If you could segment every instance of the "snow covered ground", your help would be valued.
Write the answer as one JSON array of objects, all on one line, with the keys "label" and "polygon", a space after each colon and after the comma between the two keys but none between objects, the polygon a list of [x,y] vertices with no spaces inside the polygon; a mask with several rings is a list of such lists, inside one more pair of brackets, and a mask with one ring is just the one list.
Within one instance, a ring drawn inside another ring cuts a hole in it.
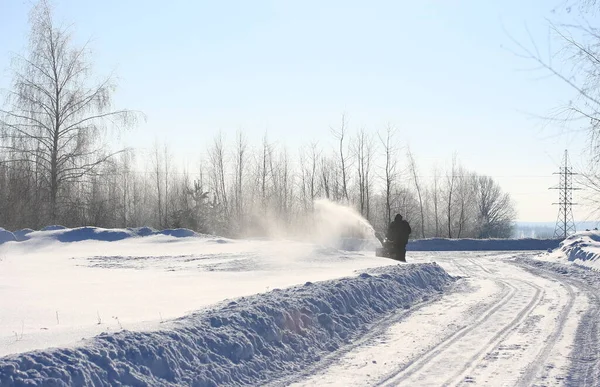
[{"label": "snow covered ground", "polygon": [[[70,385],[254,385],[499,385],[593,386],[600,384],[600,326],[599,273],[568,262],[566,253],[502,251],[413,251],[408,254],[409,265],[374,256],[373,251],[342,251],[330,246],[289,241],[233,240],[204,236],[187,237],[183,230],[139,237],[140,230],[96,230],[27,232],[28,238],[19,237],[0,246],[0,385],[13,386],[25,381],[58,386],[60,380]],[[84,239],[98,236],[111,242]],[[80,240],[69,244],[60,240]]]},{"label": "snow covered ground", "polygon": [[[146,329],[158,326],[163,321],[182,316],[225,299],[240,297],[307,282],[357,275],[356,271],[372,267],[396,264],[391,260],[383,260],[357,252],[348,251],[342,253],[330,247],[287,241],[237,241],[212,237],[178,238],[161,234],[139,238],[129,238],[113,242],[86,240],[66,244],[59,240],[79,240],[82,233],[74,233],[71,229],[30,233],[30,239],[22,242],[10,242],[0,245],[0,349],[0,355],[49,347],[72,345],[102,332],[114,332],[123,329]],[[100,230],[102,238],[123,232]]]}]

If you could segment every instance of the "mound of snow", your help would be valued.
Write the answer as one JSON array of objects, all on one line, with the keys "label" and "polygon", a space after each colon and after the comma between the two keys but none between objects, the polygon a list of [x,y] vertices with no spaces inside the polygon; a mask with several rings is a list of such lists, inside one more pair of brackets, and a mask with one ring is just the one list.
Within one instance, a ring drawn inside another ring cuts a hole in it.
[{"label": "mound of snow", "polygon": [[81,228],[68,229],[63,232],[54,233],[53,235],[59,242],[75,242],[87,240],[110,241],[117,241],[136,236],[133,233],[127,230],[109,229],[104,229],[93,227],[79,227]]},{"label": "mound of snow", "polygon": [[13,241],[17,241],[17,240],[14,234],[11,232],[4,229],[0,228],[0,244],[7,242]]},{"label": "mound of snow", "polygon": [[14,234],[1,228],[0,244],[10,241],[16,241],[21,242],[33,239],[47,239],[56,240],[62,242],[76,242],[88,240],[105,241],[112,242],[134,237],[144,237],[156,235],[165,235],[179,238],[196,237],[201,235],[191,230],[182,228],[157,231],[148,227],[120,229],[107,229],[87,226],[70,229],[63,226],[54,225],[45,227],[39,231],[28,229],[18,230]]},{"label": "mound of snow", "polygon": [[18,230],[12,233],[14,234],[17,241],[24,241],[29,239],[29,238],[28,234],[35,231],[29,228],[25,228],[25,229]]},{"label": "mound of snow", "polygon": [[53,231],[62,230],[66,229],[66,227],[61,225],[49,225],[51,226],[47,226],[41,229],[40,231]]},{"label": "mound of snow", "polygon": [[179,238],[188,237],[193,237],[199,235],[193,231],[189,229],[182,228],[178,228],[176,229],[168,229],[160,231],[159,234],[161,234],[175,237]]},{"label": "mound of snow", "polygon": [[550,254],[548,258],[559,261],[568,261],[583,266],[595,269],[600,270],[600,232],[596,231],[585,231],[576,233],[570,236],[560,243],[559,248]]},{"label": "mound of snow", "polygon": [[300,370],[320,360],[323,356],[349,342],[377,320],[436,295],[450,285],[455,280],[435,263],[428,264],[390,266],[372,274],[364,273],[356,277],[303,285],[235,300],[214,309],[188,316],[171,323],[168,329],[149,332],[122,332],[97,336],[82,347],[39,351],[0,358],[0,386],[33,385],[186,385],[206,386],[250,384],[259,385]]},{"label": "mound of snow", "polygon": [[127,229],[133,232],[137,235],[142,237],[147,236],[153,235],[157,233],[158,232],[154,229],[149,227],[141,227],[137,228],[129,228]]},{"label": "mound of snow", "polygon": [[507,251],[530,250],[545,250],[557,248],[562,240],[558,239],[534,239],[530,238],[522,239],[457,239],[435,238],[430,239],[410,240],[407,246],[407,251]]}]

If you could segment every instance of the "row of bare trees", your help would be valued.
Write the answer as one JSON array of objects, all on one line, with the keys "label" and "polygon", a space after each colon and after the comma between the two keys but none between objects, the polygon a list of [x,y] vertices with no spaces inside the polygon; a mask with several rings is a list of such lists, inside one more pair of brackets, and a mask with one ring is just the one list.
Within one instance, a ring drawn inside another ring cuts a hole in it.
[{"label": "row of bare trees", "polygon": [[[158,228],[184,227],[231,236],[258,236],[301,233],[306,227],[316,199],[324,198],[351,206],[373,224],[376,229],[383,232],[396,212],[403,214],[413,225],[413,237],[510,237],[515,213],[510,198],[491,177],[480,176],[460,165],[455,156],[446,170],[435,169],[428,175],[421,174],[412,151],[400,149],[394,130],[388,128],[379,135],[362,130],[351,135],[343,131],[348,143],[342,146],[342,151],[310,142],[295,152],[269,141],[267,136],[253,146],[241,131],[230,142],[220,132],[203,152],[202,159],[195,168],[180,168],[167,145],[158,145],[147,155],[126,151],[108,160],[89,174],[61,185],[55,205],[44,188],[47,184],[35,168],[36,164],[25,160],[7,160],[0,164],[0,214],[4,227],[15,229],[25,227],[38,228],[53,222],[68,226],[91,225],[106,227],[152,226]],[[143,165],[139,159],[150,160]]]}]

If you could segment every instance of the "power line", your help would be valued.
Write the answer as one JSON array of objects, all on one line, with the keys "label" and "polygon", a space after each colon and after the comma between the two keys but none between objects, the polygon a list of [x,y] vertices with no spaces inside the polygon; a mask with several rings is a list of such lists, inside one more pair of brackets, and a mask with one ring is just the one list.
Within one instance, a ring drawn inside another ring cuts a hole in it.
[{"label": "power line", "polygon": [[572,210],[572,206],[577,204],[572,202],[572,191],[581,189],[573,186],[572,181],[572,176],[578,174],[573,172],[568,160],[568,151],[565,150],[562,164],[559,171],[554,173],[559,175],[559,186],[548,188],[551,189],[559,190],[559,201],[552,205],[558,205],[559,209],[555,228],[554,237],[557,238],[565,238],[569,235],[576,232],[575,224]]}]

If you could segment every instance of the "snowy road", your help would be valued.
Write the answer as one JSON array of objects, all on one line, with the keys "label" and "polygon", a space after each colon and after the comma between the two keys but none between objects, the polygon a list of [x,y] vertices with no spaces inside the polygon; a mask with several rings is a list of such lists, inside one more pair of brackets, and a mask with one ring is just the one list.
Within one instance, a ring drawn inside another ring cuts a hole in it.
[{"label": "snowy road", "polygon": [[522,267],[505,260],[511,254],[459,253],[424,254],[416,255],[413,261],[437,261],[448,273],[465,277],[454,292],[445,296],[439,301],[426,304],[410,313],[394,317],[394,321],[386,321],[368,336],[331,356],[318,366],[281,383],[301,386],[342,385],[389,386],[400,385],[431,386],[490,385],[498,386],[535,385],[555,386],[562,385],[598,385],[598,327],[599,299],[590,286],[575,278],[537,268]]}]

